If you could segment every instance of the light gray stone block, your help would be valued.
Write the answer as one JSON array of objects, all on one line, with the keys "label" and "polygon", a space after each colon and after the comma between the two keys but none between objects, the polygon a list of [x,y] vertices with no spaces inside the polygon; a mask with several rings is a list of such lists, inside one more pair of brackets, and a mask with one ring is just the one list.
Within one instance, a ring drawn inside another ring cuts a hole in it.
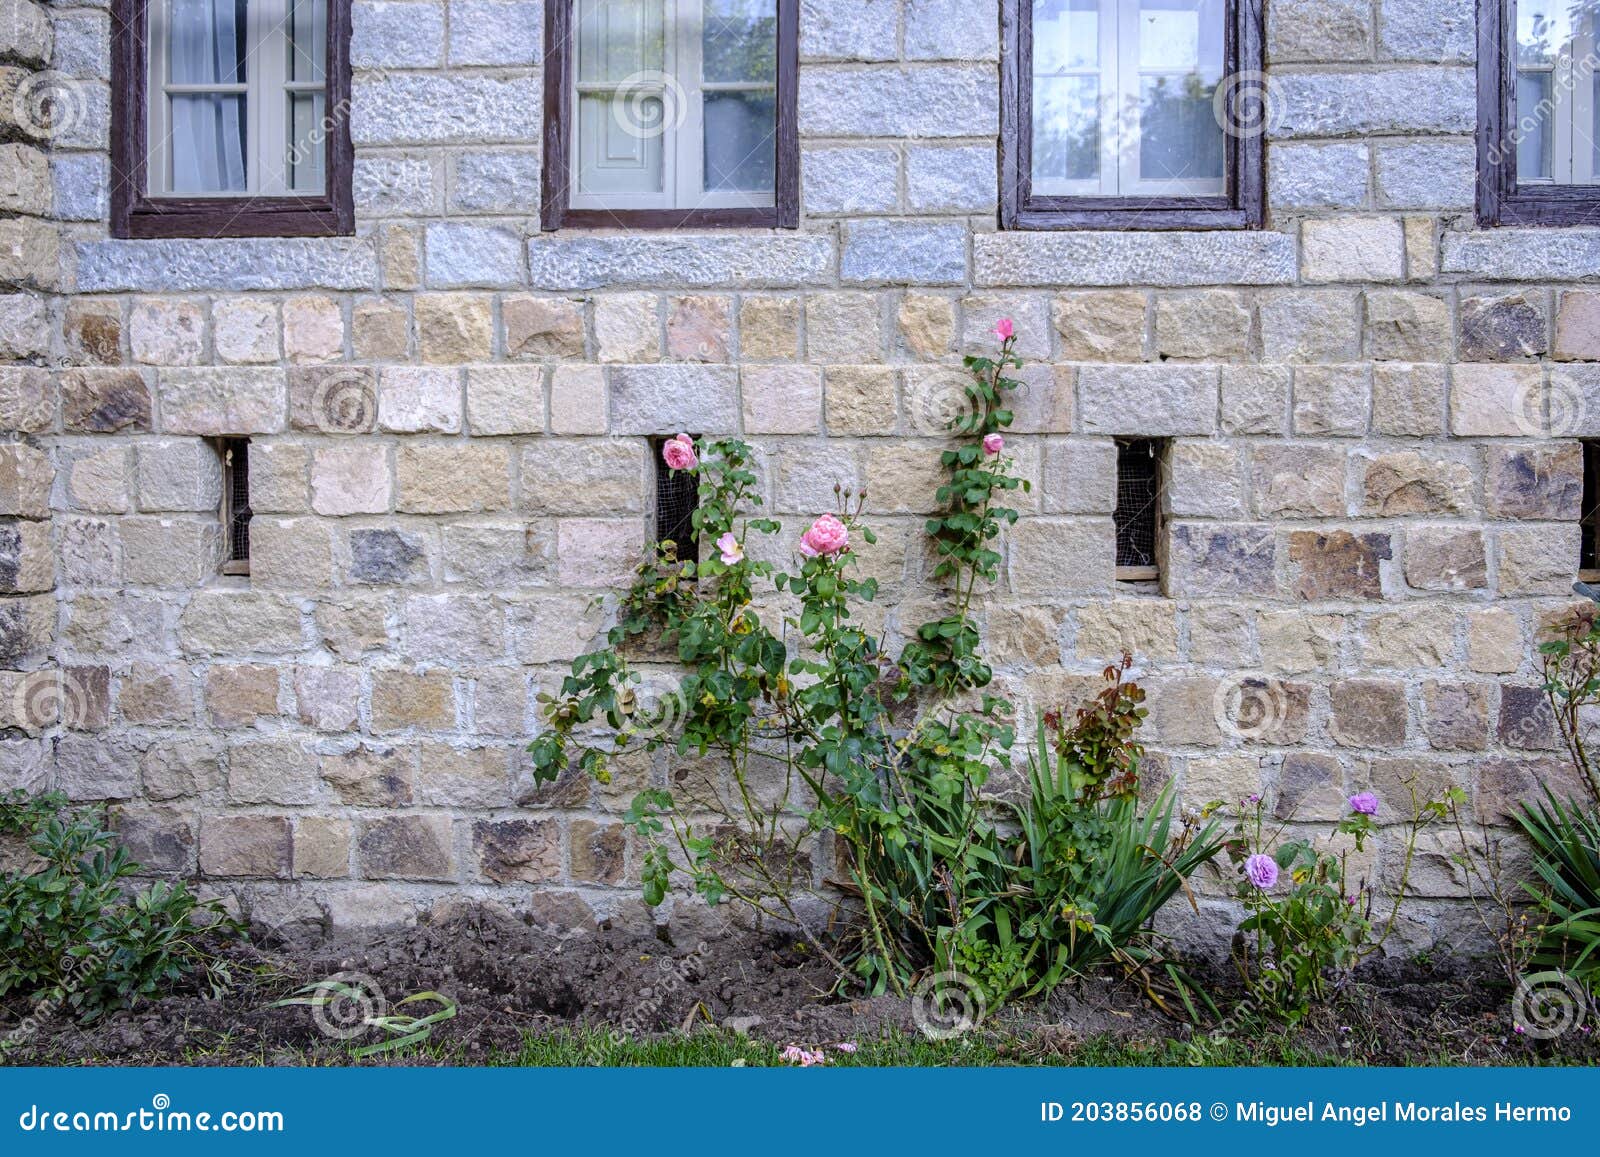
[{"label": "light gray stone block", "polygon": [[502,287],[519,286],[522,281],[523,242],[519,234],[510,227],[444,222],[429,225],[426,232],[427,283],[431,288]]},{"label": "light gray stone block", "polygon": [[212,290],[280,290],[310,288],[358,290],[376,288],[378,277],[376,251],[370,237],[318,239],[302,238],[144,240],[114,240],[82,242],[76,246],[78,290],[85,292],[115,292]]},{"label": "light gray stone block", "polygon": [[762,288],[827,284],[833,269],[833,241],[826,235],[786,233],[691,234],[674,232],[619,236],[546,234],[531,238],[528,244],[530,283],[534,288],[559,290],[682,287]]},{"label": "light gray stone block", "polygon": [[960,223],[933,223],[899,220],[849,222],[844,226],[840,264],[841,279],[849,284],[890,284],[955,285],[965,280],[967,273],[967,228]]},{"label": "light gray stone block", "polygon": [[915,67],[864,69],[821,65],[800,72],[799,125],[802,136],[913,138],[945,138],[995,135],[998,128],[998,86],[994,67],[968,64],[933,64]]},{"label": "light gray stone block", "polygon": [[1296,250],[1292,236],[1274,232],[1079,232],[985,233],[974,236],[974,283],[983,286],[1123,286],[1277,285],[1293,283],[1296,275]]},{"label": "light gray stone block", "polygon": [[722,434],[737,431],[739,421],[738,374],[736,367],[666,364],[611,367],[608,373],[610,387],[611,433],[621,435],[668,435],[683,432],[698,434]]},{"label": "light gray stone block", "polygon": [[1277,109],[1274,136],[1284,138],[1351,136],[1372,133],[1472,133],[1476,120],[1476,92],[1474,72],[1468,68],[1408,67],[1362,72],[1293,73],[1274,76],[1268,85]]},{"label": "light gray stone block", "polygon": [[418,0],[359,0],[352,5],[350,54],[352,67],[357,69],[424,68],[438,67],[442,62],[444,45],[444,10],[442,5]]}]

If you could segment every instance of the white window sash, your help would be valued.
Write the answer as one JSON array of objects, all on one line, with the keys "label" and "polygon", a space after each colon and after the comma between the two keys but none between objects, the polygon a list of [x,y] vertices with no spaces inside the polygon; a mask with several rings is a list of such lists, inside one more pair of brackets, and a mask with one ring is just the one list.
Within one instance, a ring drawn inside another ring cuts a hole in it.
[{"label": "white window sash", "polygon": [[[1113,197],[1182,196],[1220,196],[1226,192],[1226,178],[1145,179],[1140,172],[1141,129],[1140,122],[1141,82],[1146,77],[1168,76],[1181,79],[1191,73],[1167,69],[1141,69],[1139,55],[1139,24],[1141,10],[1137,0],[1098,0],[1099,69],[1061,69],[1050,76],[1099,76],[1100,153],[1098,178],[1080,180],[1034,179],[1032,193],[1044,197],[1096,196]],[[1220,23],[1215,27],[1202,25],[1200,47],[1202,61],[1208,49],[1220,49],[1226,31]]]},{"label": "white window sash", "polygon": [[[174,84],[170,82],[170,38],[171,0],[149,0],[147,100],[147,189],[148,195],[227,199],[251,196],[291,196],[289,156],[291,144],[289,106],[291,93],[326,92],[326,75],[335,62],[323,60],[324,82],[290,82],[288,72],[290,44],[288,0],[251,0],[247,3],[244,82],[231,84]],[[170,96],[188,94],[244,94],[246,127],[245,190],[217,192],[173,191]],[[301,190],[298,195],[317,195],[320,191]]]},{"label": "white window sash", "polygon": [[[735,191],[709,191],[704,188],[704,108],[706,92],[775,92],[775,83],[745,82],[703,82],[703,0],[664,0],[664,56],[661,71],[676,84],[676,97],[683,99],[683,110],[676,110],[662,85],[667,122],[661,135],[662,171],[661,192],[638,193],[587,191],[580,188],[582,139],[580,117],[580,96],[623,91],[617,83],[581,82],[576,60],[573,68],[572,123],[569,135],[569,167],[573,182],[568,202],[573,209],[647,210],[654,209],[681,210],[733,208],[771,208],[775,203],[774,193]],[[582,32],[574,36],[574,51],[582,51]],[[630,92],[650,91],[643,88],[629,88]]]}]

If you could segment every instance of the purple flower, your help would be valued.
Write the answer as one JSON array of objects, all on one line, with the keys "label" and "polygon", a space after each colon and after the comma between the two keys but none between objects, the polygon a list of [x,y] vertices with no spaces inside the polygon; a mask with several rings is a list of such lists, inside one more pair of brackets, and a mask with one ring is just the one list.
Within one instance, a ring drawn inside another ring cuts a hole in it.
[{"label": "purple flower", "polygon": [[1278,865],[1272,857],[1260,853],[1249,856],[1245,863],[1246,873],[1252,883],[1258,888],[1264,890],[1272,888],[1277,882],[1279,875]]},{"label": "purple flower", "polygon": [[1378,805],[1378,799],[1371,791],[1359,793],[1350,797],[1348,803],[1353,812],[1369,816],[1377,815]]}]

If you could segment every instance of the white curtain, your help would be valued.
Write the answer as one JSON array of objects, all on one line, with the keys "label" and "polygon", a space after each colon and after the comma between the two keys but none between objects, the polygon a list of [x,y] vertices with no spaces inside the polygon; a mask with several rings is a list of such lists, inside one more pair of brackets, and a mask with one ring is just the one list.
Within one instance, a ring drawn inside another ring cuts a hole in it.
[{"label": "white curtain", "polygon": [[[170,98],[174,193],[245,191],[246,181],[243,95],[175,95]],[[241,6],[234,0],[170,0],[169,83],[181,85],[233,84],[245,81],[240,65]]]}]

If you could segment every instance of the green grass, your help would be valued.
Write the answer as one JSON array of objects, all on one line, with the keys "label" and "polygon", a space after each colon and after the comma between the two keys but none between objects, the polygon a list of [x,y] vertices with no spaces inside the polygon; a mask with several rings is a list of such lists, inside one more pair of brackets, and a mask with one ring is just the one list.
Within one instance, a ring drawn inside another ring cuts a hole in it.
[{"label": "green grass", "polygon": [[[1329,1055],[1297,1045],[1291,1037],[1282,1034],[1245,1041],[1213,1042],[1204,1037],[1196,1046],[1177,1041],[1139,1042],[1103,1035],[1078,1042],[1032,1034],[1014,1038],[974,1032],[956,1040],[934,1041],[917,1034],[897,1033],[857,1041],[858,1049],[853,1055],[823,1044],[831,1067],[1163,1066],[1231,1066],[1248,1065],[1323,1066],[1350,1063],[1339,1055]],[[518,1054],[492,1057],[491,1064],[542,1067],[600,1065],[630,1067],[672,1067],[783,1066],[781,1046],[722,1032],[708,1031],[615,1042],[602,1033],[566,1031],[528,1037]],[[814,1042],[796,1041],[810,1048]]]}]

